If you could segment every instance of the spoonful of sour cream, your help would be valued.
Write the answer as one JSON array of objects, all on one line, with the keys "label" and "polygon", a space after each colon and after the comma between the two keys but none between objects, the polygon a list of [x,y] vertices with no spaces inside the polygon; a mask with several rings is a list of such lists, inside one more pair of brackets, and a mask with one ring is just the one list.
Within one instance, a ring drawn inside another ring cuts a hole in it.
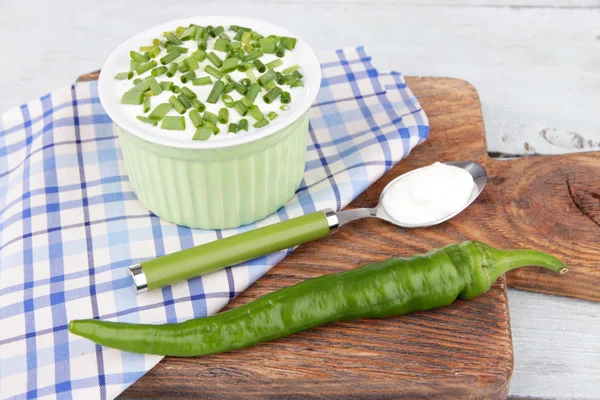
[{"label": "spoonful of sour cream", "polygon": [[437,162],[432,165],[420,168],[402,176],[403,179],[396,180],[393,185],[389,186],[382,197],[382,204],[389,216],[404,225],[426,225],[431,224],[447,216],[455,214],[466,206],[472,196],[476,186],[472,175],[465,169],[452,165]]}]

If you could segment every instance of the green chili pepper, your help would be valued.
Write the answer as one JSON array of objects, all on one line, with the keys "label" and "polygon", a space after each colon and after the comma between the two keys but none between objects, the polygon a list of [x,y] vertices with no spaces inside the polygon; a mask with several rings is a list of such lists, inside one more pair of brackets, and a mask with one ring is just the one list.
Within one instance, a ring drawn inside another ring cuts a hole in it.
[{"label": "green chili pepper", "polygon": [[469,299],[487,292],[499,276],[510,270],[524,266],[536,265],[564,274],[567,270],[563,263],[553,256],[533,250],[502,251],[479,242],[468,241],[407,259],[396,258],[363,266],[350,271],[314,278],[269,294],[243,306],[216,315],[175,324],[153,325],[87,320],[74,320],[69,323],[69,331],[105,346],[132,352],[179,356],[198,356],[243,348],[285,336],[326,323],[363,318],[383,318],[450,305],[456,298]]}]

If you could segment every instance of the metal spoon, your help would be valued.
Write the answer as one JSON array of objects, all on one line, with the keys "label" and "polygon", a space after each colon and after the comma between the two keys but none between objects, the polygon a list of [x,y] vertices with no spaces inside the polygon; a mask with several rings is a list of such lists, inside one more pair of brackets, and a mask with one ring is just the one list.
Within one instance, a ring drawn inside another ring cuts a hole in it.
[{"label": "metal spoon", "polygon": [[138,293],[149,290],[166,286],[184,280],[219,270],[236,264],[324,237],[336,232],[342,225],[358,219],[370,217],[379,218],[398,226],[408,228],[416,228],[437,225],[457,215],[472,203],[479,195],[483,189],[487,180],[487,173],[484,167],[476,162],[462,161],[445,163],[465,170],[470,173],[475,183],[470,199],[462,209],[443,217],[425,224],[408,224],[394,219],[387,213],[383,204],[383,200],[389,188],[416,171],[415,169],[396,178],[387,185],[382,192],[377,207],[356,209],[337,212],[327,209],[201,245],[129,266]]}]

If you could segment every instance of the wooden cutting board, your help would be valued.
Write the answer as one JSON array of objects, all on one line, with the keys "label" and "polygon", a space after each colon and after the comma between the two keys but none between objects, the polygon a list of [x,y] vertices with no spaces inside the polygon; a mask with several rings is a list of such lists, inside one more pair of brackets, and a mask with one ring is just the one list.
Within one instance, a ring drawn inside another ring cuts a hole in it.
[{"label": "wooden cutting board", "polygon": [[[236,307],[269,292],[309,278],[350,269],[369,262],[379,261],[395,256],[408,256],[468,239],[478,239],[502,248],[531,247],[548,251],[564,259],[572,270],[561,277],[531,269],[510,275],[509,280],[515,287],[598,300],[594,286],[600,283],[596,261],[600,252],[599,237],[598,184],[592,179],[600,175],[600,160],[596,154],[542,157],[505,161],[494,160],[487,156],[480,104],[476,90],[466,81],[444,78],[408,78],[408,84],[419,99],[430,120],[431,130],[430,138],[352,203],[349,207],[374,207],[383,187],[396,176],[435,161],[474,160],[481,162],[489,170],[490,182],[477,202],[454,219],[435,228],[404,230],[375,219],[357,221],[343,227],[336,235],[300,247],[228,306]],[[248,349],[195,359],[166,358],[124,393],[122,397],[297,398],[309,396],[352,398],[364,397],[441,398],[506,398],[513,367],[513,359],[505,279],[501,278],[488,293],[472,301],[459,301],[446,308],[383,320],[367,320],[332,324]],[[95,79],[93,74],[82,79]]]}]

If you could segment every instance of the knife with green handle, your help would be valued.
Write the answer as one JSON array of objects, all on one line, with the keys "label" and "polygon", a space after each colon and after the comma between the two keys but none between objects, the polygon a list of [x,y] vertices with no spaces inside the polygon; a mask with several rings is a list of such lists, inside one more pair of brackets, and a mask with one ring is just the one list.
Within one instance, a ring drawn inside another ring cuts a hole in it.
[{"label": "knife with green handle", "polygon": [[336,231],[339,225],[338,219],[335,212],[330,209],[326,209],[302,216],[218,240],[146,261],[129,267],[138,293],[163,287],[202,275],[281,250],[322,238]]}]

